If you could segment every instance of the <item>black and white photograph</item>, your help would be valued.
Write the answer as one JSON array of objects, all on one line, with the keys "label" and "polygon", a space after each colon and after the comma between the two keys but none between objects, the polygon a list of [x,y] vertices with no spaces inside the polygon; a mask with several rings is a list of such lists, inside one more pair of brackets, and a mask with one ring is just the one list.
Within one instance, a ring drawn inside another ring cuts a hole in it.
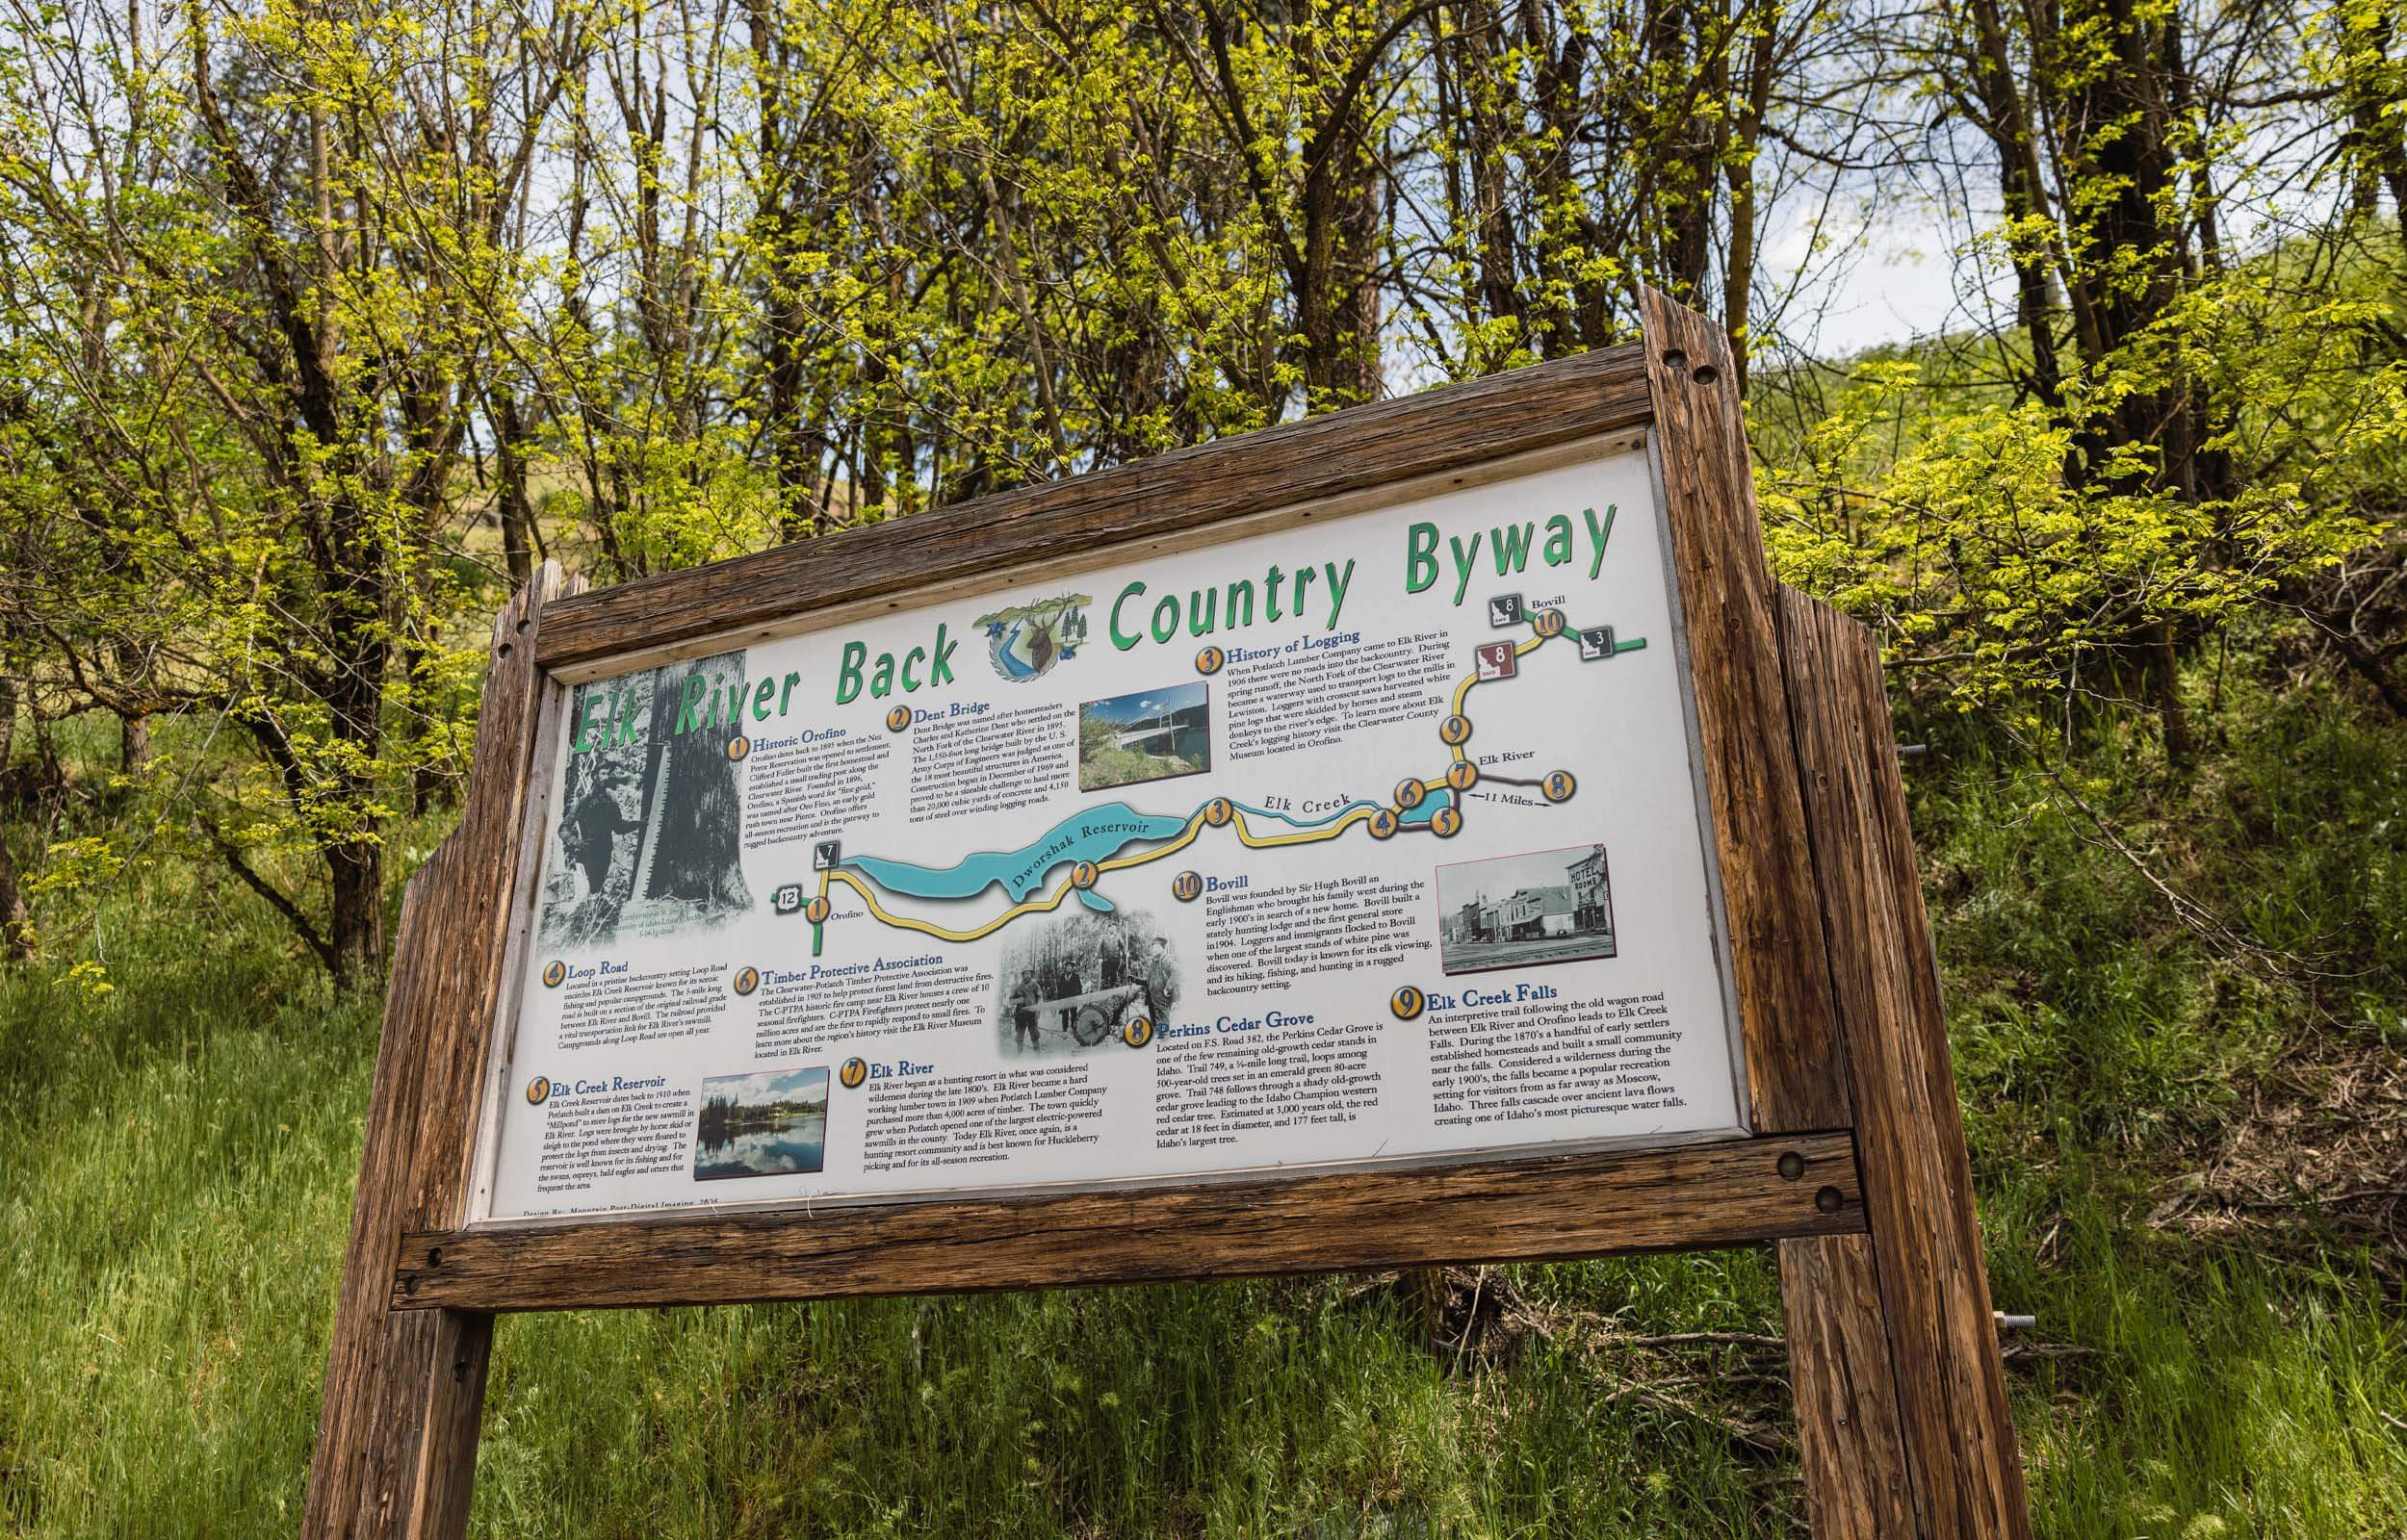
[{"label": "black and white photograph", "polygon": [[[748,911],[753,902],[739,863],[743,768],[727,751],[740,732],[734,724],[689,727],[713,699],[741,698],[746,654],[735,652],[579,686],[570,702],[572,724],[582,723],[592,747],[568,755],[544,886],[540,936],[552,945],[589,946],[710,925]],[[681,710],[688,712],[689,732],[676,732]]]},{"label": "black and white photograph", "polygon": [[1447,975],[1617,957],[1605,846],[1589,844],[1443,865],[1436,868],[1441,968]]},{"label": "black and white photograph", "polygon": [[1085,1052],[1144,1046],[1180,998],[1180,971],[1174,948],[1149,912],[1080,911],[1035,927],[1017,928],[1003,949],[996,991],[998,1040],[1006,1057],[1058,1057]]}]

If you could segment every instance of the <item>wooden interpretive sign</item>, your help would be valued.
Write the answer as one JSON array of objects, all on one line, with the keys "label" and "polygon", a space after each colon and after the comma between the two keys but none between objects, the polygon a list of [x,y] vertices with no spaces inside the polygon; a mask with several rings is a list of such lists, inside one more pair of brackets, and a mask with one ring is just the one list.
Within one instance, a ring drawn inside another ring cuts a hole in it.
[{"label": "wooden interpretive sign", "polygon": [[501,615],[463,825],[408,887],[306,1513],[312,1535],[456,1535],[464,1527],[495,1313],[1130,1282],[1778,1243],[1810,1519],[1822,1536],[2028,1534],[2028,1524],[1877,653],[1862,628],[1769,581],[1725,343],[1703,320],[1650,295],[1643,342],[592,595],[549,568]]}]

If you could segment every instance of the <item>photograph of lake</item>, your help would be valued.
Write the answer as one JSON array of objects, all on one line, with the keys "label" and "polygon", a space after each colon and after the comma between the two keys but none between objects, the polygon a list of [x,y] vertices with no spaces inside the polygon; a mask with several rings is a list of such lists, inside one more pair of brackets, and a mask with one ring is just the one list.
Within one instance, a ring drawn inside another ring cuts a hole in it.
[{"label": "photograph of lake", "polygon": [[695,1178],[704,1180],[818,1172],[823,1164],[829,1072],[824,1066],[706,1078],[695,1150]]}]

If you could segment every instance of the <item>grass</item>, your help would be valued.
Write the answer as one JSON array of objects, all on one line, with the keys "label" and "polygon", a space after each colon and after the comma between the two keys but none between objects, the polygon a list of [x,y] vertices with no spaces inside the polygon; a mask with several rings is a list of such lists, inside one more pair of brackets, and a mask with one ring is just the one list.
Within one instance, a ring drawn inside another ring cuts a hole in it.
[{"label": "grass", "polygon": [[[2068,773],[2135,853],[2268,952],[2239,960],[2169,919],[2161,896],[2032,772],[1963,735],[1911,772],[1999,1305],[2039,1315],[2041,1344],[2010,1372],[2041,1533],[2077,1537],[2372,1536],[2407,1534],[2407,1330],[2395,1214],[2345,1197],[2366,1173],[2315,1168],[2312,1191],[2259,1210],[2223,1199],[2295,1187],[2290,1144],[2241,1137],[2286,1104],[2319,1119],[2316,1160],[2399,1147],[2395,1103],[2354,1106],[2337,1090],[2393,1079],[2407,1042],[2407,732],[2320,690],[2277,690],[2267,663],[2203,717],[2223,739],[2186,785],[2169,783],[2141,736],[2098,732]],[[1779,1328],[1769,1256],[1743,1252],[1495,1270],[1484,1286],[1505,1314],[1447,1363],[1431,1358],[1398,1297],[1356,1279],[948,1299],[511,1318],[498,1337],[475,1513],[478,1533],[509,1536],[995,1535],[1785,1535],[1801,1528],[1778,1354],[1747,1340]],[[165,863],[131,873],[102,907],[115,991],[91,995],[50,964],[0,979],[0,1531],[29,1536],[286,1535],[300,1503],[375,1033],[374,1003],[335,1001],[272,917],[206,874]],[[1649,1339],[1693,1330],[1733,1334],[1725,1346],[1675,1348]],[[400,832],[423,855],[432,826]]]}]

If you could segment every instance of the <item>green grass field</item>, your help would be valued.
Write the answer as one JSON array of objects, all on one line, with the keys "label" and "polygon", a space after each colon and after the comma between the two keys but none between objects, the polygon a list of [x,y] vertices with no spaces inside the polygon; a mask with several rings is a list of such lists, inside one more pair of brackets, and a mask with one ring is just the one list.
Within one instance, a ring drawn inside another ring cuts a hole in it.
[{"label": "green grass field", "polygon": [[[2407,732],[2307,686],[2287,691],[2257,658],[2200,715],[2216,746],[2191,782],[2171,787],[2142,743],[2109,733],[2083,752],[2067,778],[2147,867],[2265,949],[2251,954],[2178,922],[2152,882],[2029,768],[1945,739],[1910,772],[1999,1306],[2038,1316],[2009,1368],[2041,1533],[2158,1540],[2407,1535],[2406,1201]],[[1479,1329],[1434,1357],[1407,1302],[1370,1278],[937,1300],[510,1318],[499,1335],[475,1511],[479,1534],[639,1537],[811,1535],[1768,1536],[1801,1532],[1773,1268],[1764,1251],[1476,1273]],[[300,1506],[376,1023],[374,1002],[337,1002],[273,918],[238,890],[166,865],[132,872],[103,901],[94,936],[115,990],[94,996],[52,967],[0,979],[0,1527],[19,1536],[288,1535]],[[398,830],[397,864],[423,858],[440,827]]]}]

